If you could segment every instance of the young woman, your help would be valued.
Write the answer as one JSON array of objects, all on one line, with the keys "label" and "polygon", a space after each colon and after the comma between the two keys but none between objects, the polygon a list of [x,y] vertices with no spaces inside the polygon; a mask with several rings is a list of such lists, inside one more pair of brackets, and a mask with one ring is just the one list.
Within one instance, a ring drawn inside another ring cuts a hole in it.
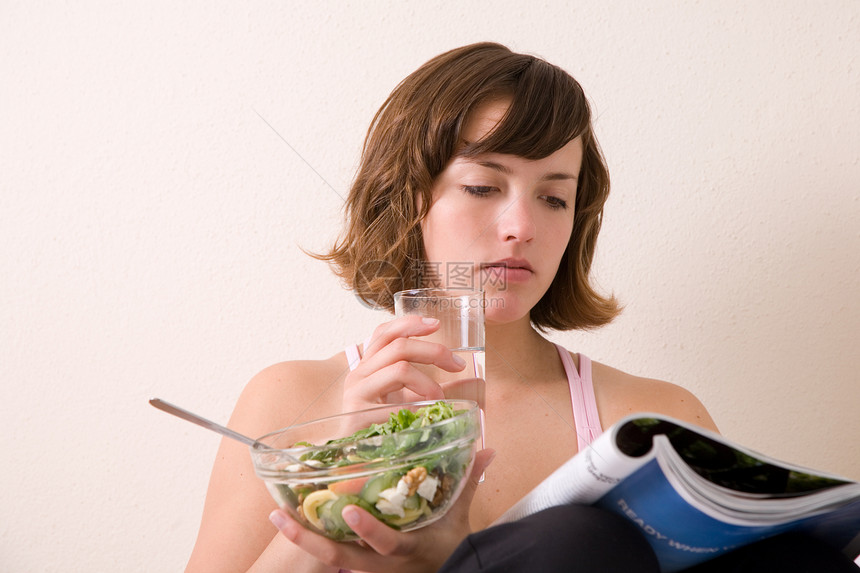
[{"label": "young woman", "polygon": [[[339,276],[365,300],[391,310],[394,291],[436,283],[467,280],[486,292],[486,436],[492,450],[479,453],[473,478],[453,510],[441,521],[411,533],[394,532],[357,507],[347,507],[342,515],[363,538],[363,543],[335,543],[304,529],[277,508],[262,482],[255,475],[246,448],[227,440],[221,444],[211,478],[201,528],[187,571],[337,571],[339,567],[380,571],[436,571],[470,532],[484,530],[516,501],[617,419],[636,411],[660,412],[715,430],[715,425],[702,404],[688,391],[668,383],[629,375],[554,345],[543,336],[544,330],[592,329],[610,322],[619,311],[616,301],[595,291],[588,278],[609,186],[608,173],[592,128],[589,106],[579,84],[564,71],[540,59],[515,53],[498,44],[482,43],[450,51],[427,62],[395,89],[373,120],[364,147],[361,164],[348,198],[346,230],[331,252],[321,257],[331,262]],[[433,372],[458,372],[464,367],[448,349],[421,339],[439,326],[411,316],[384,323],[360,346],[353,345],[326,360],[280,363],[265,370],[248,383],[229,423],[245,435],[260,435],[286,425],[386,402],[394,392],[403,400],[443,398]],[[475,480],[494,455],[493,465],[480,485]],[[595,525],[601,517],[582,517]]]}]

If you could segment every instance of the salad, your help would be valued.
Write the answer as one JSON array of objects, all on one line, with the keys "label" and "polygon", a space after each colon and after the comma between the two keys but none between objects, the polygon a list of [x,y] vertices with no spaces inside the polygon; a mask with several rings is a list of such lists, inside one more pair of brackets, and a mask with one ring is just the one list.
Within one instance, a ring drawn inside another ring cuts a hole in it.
[{"label": "salad", "polygon": [[295,443],[291,449],[302,463],[286,464],[281,470],[281,478],[266,481],[279,504],[288,506],[307,525],[330,538],[341,540],[357,538],[340,514],[347,505],[360,506],[391,527],[398,529],[411,529],[438,518],[459,490],[460,482],[469,469],[473,456],[475,439],[478,433],[477,413],[456,409],[447,401],[438,401],[413,411],[405,408],[390,414],[387,422],[371,425],[343,438],[331,440],[320,446],[302,442]]}]

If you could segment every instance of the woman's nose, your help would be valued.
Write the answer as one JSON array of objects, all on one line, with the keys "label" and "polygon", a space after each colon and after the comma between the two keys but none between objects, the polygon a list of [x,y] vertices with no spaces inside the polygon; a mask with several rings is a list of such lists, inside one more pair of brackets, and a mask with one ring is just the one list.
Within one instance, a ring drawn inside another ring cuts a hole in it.
[{"label": "woman's nose", "polygon": [[529,202],[527,194],[519,194],[509,203],[503,206],[501,213],[498,216],[498,231],[500,239],[504,241],[514,241],[527,242],[534,238],[536,230],[536,224],[533,209]]}]

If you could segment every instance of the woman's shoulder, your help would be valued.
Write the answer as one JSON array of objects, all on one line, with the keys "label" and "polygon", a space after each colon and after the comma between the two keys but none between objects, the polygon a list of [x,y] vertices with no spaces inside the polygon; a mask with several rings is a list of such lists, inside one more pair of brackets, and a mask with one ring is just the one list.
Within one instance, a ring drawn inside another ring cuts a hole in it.
[{"label": "woman's shoulder", "polygon": [[276,363],[260,371],[247,383],[238,400],[231,418],[231,424],[238,431],[247,431],[251,435],[259,435],[289,425],[334,414],[340,411],[343,379],[349,371],[346,355],[342,352],[329,358],[320,360],[299,360]]},{"label": "woman's shoulder", "polygon": [[673,383],[633,375],[594,361],[592,370],[598,407],[603,426],[607,428],[621,418],[633,413],[645,411],[658,413],[680,419],[718,432],[716,425],[702,402],[689,390]]},{"label": "woman's shoulder", "polygon": [[264,368],[251,379],[246,387],[246,391],[269,393],[275,393],[288,392],[296,397],[311,396],[316,394],[327,386],[343,378],[348,371],[348,364],[343,351],[326,359],[316,360],[296,360],[280,362]]}]

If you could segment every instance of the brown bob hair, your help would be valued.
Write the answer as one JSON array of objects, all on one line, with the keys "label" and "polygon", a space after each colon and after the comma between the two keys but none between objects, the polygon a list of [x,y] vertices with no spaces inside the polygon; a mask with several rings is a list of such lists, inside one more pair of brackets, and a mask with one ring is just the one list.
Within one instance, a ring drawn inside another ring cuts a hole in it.
[{"label": "brown bob hair", "polygon": [[[604,206],[609,192],[609,174],[592,129],[590,108],[580,85],[565,71],[534,56],[516,53],[496,43],[480,43],[458,48],[435,57],[403,80],[394,90],[376,114],[368,130],[358,171],[346,202],[346,228],[329,253],[315,256],[331,263],[336,274],[367,304],[392,310],[394,291],[422,286],[424,263],[423,241],[420,223],[431,207],[431,185],[455,154],[469,156],[491,152],[538,159],[548,156],[575,138],[581,136],[584,152],[576,195],[574,224],[568,246],[551,286],[531,311],[530,320],[539,329],[569,330],[595,328],[610,322],[620,311],[615,297],[603,297],[591,285],[589,277]],[[483,139],[458,148],[461,128],[470,112],[485,101],[504,97],[512,102],[503,120]]]}]

